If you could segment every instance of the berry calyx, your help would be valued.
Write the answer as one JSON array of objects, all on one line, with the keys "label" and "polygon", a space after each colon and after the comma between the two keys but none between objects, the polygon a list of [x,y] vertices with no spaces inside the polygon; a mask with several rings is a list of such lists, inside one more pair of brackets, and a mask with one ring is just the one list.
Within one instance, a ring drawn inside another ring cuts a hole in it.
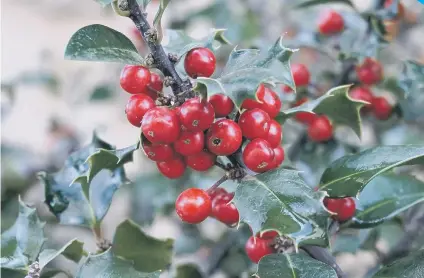
[{"label": "berry calyx", "polygon": [[339,33],[344,30],[344,20],[342,16],[337,12],[333,10],[328,10],[321,15],[318,22],[318,28],[320,33],[324,35],[330,35],[334,34]]},{"label": "berry calyx", "polygon": [[176,141],[179,137],[180,133],[180,122],[178,117],[175,111],[170,109],[166,107],[156,107],[151,109],[144,115],[141,126],[144,135],[150,142],[155,143],[172,143]]},{"label": "berry calyx", "polygon": [[196,48],[189,51],[186,55],[184,63],[184,67],[186,72],[189,76],[193,78],[202,77],[210,77],[214,73],[216,65],[216,60],[215,56],[213,52],[207,48]]},{"label": "berry calyx", "polygon": [[146,95],[142,94],[137,94],[139,95],[135,95],[131,96],[127,103],[125,110],[126,115],[129,122],[133,125],[137,127],[141,127],[141,122],[144,116],[148,111],[156,106],[153,100],[153,99]]},{"label": "berry calyx", "polygon": [[307,67],[303,64],[292,64],[291,67],[292,74],[295,85],[299,87],[306,86],[309,84],[310,80],[310,73]]},{"label": "berry calyx", "polygon": [[178,197],[175,204],[176,212],[182,221],[192,224],[197,224],[203,221],[210,215],[212,207],[212,203],[208,194],[203,190],[196,188],[191,188],[182,192]]},{"label": "berry calyx", "polygon": [[263,239],[258,237],[251,236],[248,240],[245,245],[245,250],[247,255],[252,262],[257,263],[259,262],[261,258],[267,255],[274,253],[274,251],[272,247],[271,246],[271,241],[267,239]]},{"label": "berry calyx", "polygon": [[157,167],[160,172],[166,177],[171,179],[175,179],[180,177],[183,175],[186,168],[186,165],[183,159],[179,156],[175,156],[171,159],[166,161],[157,162]]},{"label": "berry calyx", "polygon": [[207,143],[207,147],[209,151],[217,155],[225,156],[233,154],[241,146],[242,140],[242,133],[241,129],[238,124],[231,120],[227,119],[222,119],[212,124],[207,133],[206,137]]},{"label": "berry calyx", "polygon": [[179,108],[178,113],[181,123],[186,130],[191,131],[201,131],[205,130],[209,128],[213,122],[215,118],[215,114],[213,106],[207,102],[201,102],[199,98],[192,98],[183,103]]},{"label": "berry calyx", "polygon": [[120,79],[120,84],[122,88],[126,91],[131,94],[139,94],[148,92],[148,85],[150,82],[151,76],[150,71],[146,68],[142,66],[130,65],[126,65],[121,72]]},{"label": "berry calyx", "polygon": [[317,117],[313,122],[312,122],[308,128],[307,132],[309,137],[312,141],[318,142],[322,142],[327,141],[332,138],[333,132],[333,128],[331,123],[329,119],[325,115]]},{"label": "berry calyx", "polygon": [[332,212],[337,214],[333,216],[336,220],[341,221],[346,221],[352,218],[355,214],[356,207],[354,199],[350,197],[346,197],[348,198],[325,198],[324,200],[324,204],[327,208],[327,209]]},{"label": "berry calyx", "polygon": [[357,66],[356,69],[356,73],[359,80],[362,84],[369,85],[373,85],[378,83],[382,80],[383,76],[383,69],[381,65],[377,60],[370,58],[365,58],[365,59],[362,64]]},{"label": "berry calyx", "polygon": [[271,146],[267,141],[263,139],[257,138],[248,143],[243,151],[243,160],[247,167],[251,170],[258,173],[267,171],[269,167],[272,163],[274,158],[274,154],[273,150]]},{"label": "berry calyx", "polygon": [[204,133],[201,131],[189,132],[191,131],[184,131],[186,132],[182,132],[178,140],[174,142],[174,147],[176,152],[184,156],[188,156],[196,154],[202,151],[204,147]]},{"label": "berry calyx", "polygon": [[383,97],[374,97],[372,101],[372,110],[375,117],[380,120],[387,120],[390,116],[392,112],[392,107],[390,103]]},{"label": "berry calyx", "polygon": [[[307,125],[311,124],[311,123],[319,116],[314,113],[308,112],[299,112],[295,114],[295,119],[298,121]],[[299,106],[307,102],[309,100],[306,98],[302,98],[296,102],[293,106],[294,107]]]},{"label": "berry calyx", "polygon": [[265,111],[257,108],[253,109],[244,111],[241,115],[238,122],[243,134],[243,136],[249,139],[261,138],[265,138],[267,135],[269,130],[271,118],[269,116]]},{"label": "berry calyx", "polygon": [[142,147],[145,153],[148,158],[154,161],[166,161],[171,160],[174,156],[174,151],[171,145],[167,144],[151,143],[149,141],[145,140],[143,143]]},{"label": "berry calyx", "polygon": [[238,223],[239,219],[239,213],[234,203],[230,203],[233,198],[233,194],[222,194],[216,197],[215,197],[212,203],[212,211],[211,215],[218,220],[223,223],[231,227],[235,226]]},{"label": "berry calyx", "polygon": [[228,116],[233,110],[234,108],[234,104],[232,100],[228,96],[221,94],[214,94],[216,95],[212,95],[209,99],[209,103],[213,106],[215,113],[215,117],[220,118]]},{"label": "berry calyx", "polygon": [[161,92],[163,88],[163,84],[162,77],[158,74],[154,72],[151,72],[151,76],[150,81],[148,86],[149,90],[150,91],[156,94],[158,93],[156,92]]},{"label": "berry calyx", "polygon": [[216,155],[206,151],[202,151],[200,152],[186,157],[186,162],[189,167],[196,171],[200,171],[200,172],[209,170],[210,168],[214,166],[216,159]]},{"label": "berry calyx", "polygon": [[269,126],[269,130],[266,137],[264,139],[269,142],[270,146],[274,148],[279,147],[282,141],[282,128],[280,124],[276,121],[272,119],[270,122]]},{"label": "berry calyx", "polygon": [[372,105],[373,95],[371,91],[371,90],[365,87],[354,87],[349,93],[349,94],[352,99],[364,101],[370,103],[365,105],[366,108],[370,108]]}]

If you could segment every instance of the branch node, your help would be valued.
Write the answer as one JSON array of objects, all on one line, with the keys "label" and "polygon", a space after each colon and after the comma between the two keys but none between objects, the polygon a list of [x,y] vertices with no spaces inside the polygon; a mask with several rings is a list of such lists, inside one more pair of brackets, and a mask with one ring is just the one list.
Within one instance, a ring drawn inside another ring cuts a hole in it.
[{"label": "branch node", "polygon": [[239,181],[240,181],[247,175],[244,169],[238,166],[232,166],[229,170],[228,168],[227,174],[228,178],[232,180]]},{"label": "branch node", "polygon": [[178,62],[179,58],[177,54],[173,53],[168,53],[168,59],[174,64]]},{"label": "branch node", "polygon": [[174,84],[175,82],[174,78],[170,76],[165,76],[163,82],[164,86],[167,87],[168,87]]},{"label": "branch node", "polygon": [[150,53],[146,56],[145,60],[145,64],[150,67],[151,67],[155,64],[155,60],[153,55],[154,54]]},{"label": "branch node", "polygon": [[27,276],[24,277],[27,278],[38,278],[40,277],[40,273],[41,269],[40,270],[39,262],[37,261],[35,261],[29,266]]},{"label": "branch node", "polygon": [[152,43],[156,43],[158,39],[158,33],[156,29],[152,28],[148,29],[145,33],[145,37],[147,41]]},{"label": "branch node", "polygon": [[99,239],[96,243],[98,250],[98,252],[103,252],[107,250],[112,246],[112,242],[108,240],[103,238],[104,239]]},{"label": "branch node", "polygon": [[295,249],[293,240],[283,235],[281,236],[277,236],[273,241],[271,247],[278,253],[291,253],[295,251]]},{"label": "branch node", "polygon": [[118,8],[122,11],[129,11],[129,4],[127,0],[118,0]]}]

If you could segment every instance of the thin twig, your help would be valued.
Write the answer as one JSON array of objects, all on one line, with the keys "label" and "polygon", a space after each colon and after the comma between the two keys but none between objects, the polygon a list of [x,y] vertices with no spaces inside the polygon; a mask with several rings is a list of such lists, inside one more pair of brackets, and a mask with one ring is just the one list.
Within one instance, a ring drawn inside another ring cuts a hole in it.
[{"label": "thin twig", "polygon": [[223,183],[228,180],[229,176],[229,174],[227,173],[223,176],[210,187],[207,191],[210,192],[217,188],[218,187]]},{"label": "thin twig", "polygon": [[311,257],[327,264],[330,266],[336,271],[338,278],[345,278],[346,276],[336,262],[335,259],[329,251],[325,248],[317,246],[311,245],[306,245],[301,247],[299,247],[308,253]]}]

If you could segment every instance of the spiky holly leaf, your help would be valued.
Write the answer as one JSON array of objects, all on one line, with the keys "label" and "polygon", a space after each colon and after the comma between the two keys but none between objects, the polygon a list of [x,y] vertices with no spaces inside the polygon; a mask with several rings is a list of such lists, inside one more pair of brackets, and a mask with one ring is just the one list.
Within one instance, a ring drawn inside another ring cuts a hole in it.
[{"label": "spiky holly leaf", "polygon": [[303,1],[300,1],[300,3],[296,3],[295,8],[305,8],[323,4],[327,4],[336,3],[334,4],[342,3],[346,4],[352,7],[354,7],[354,4],[349,0],[307,0]]},{"label": "spiky holly leaf", "polygon": [[[179,58],[184,55],[189,51],[194,48],[200,47],[204,47],[208,48],[212,50],[216,50],[220,45],[225,44],[231,44],[228,40],[224,35],[225,29],[212,29],[209,35],[199,40],[193,38],[187,35],[185,31],[179,30],[173,30],[169,29],[164,32],[167,37],[167,43],[163,45],[166,52],[176,54]],[[214,42],[220,43],[217,46]]]},{"label": "spiky holly leaf", "polygon": [[226,65],[221,74],[217,79],[211,78],[197,78],[197,82],[206,85],[208,96],[220,93],[227,95],[233,100],[237,107],[239,108],[244,99],[248,98],[255,99],[255,94],[258,86],[262,83],[267,83],[272,86],[276,84],[285,84],[295,90],[295,87],[291,72],[289,60],[291,56],[296,50],[290,49],[283,46],[282,41],[282,37],[280,37],[273,46],[266,51],[255,49],[239,49],[235,48],[230,55]]},{"label": "spiky holly leaf", "polygon": [[139,65],[139,64],[143,64],[144,59],[139,54],[136,48],[129,38],[128,38],[123,34],[106,26],[98,24],[93,24],[79,29],[71,38],[66,47],[65,54],[65,58],[71,60],[94,61],[114,62]]},{"label": "spiky holly leaf", "polygon": [[334,269],[329,265],[314,259],[304,254],[273,254],[264,257],[260,260],[257,273],[257,276],[263,278],[268,278],[281,277],[282,273],[287,278],[291,277],[294,278],[307,278],[311,277],[318,278],[336,278],[338,277]]},{"label": "spiky holly leaf", "polygon": [[424,164],[424,146],[416,145],[395,145],[393,146],[381,146],[369,149],[356,154],[345,156],[335,161],[326,169],[321,178],[319,189],[325,191],[332,197],[337,197],[356,196],[373,178],[390,170],[396,167],[405,165]]},{"label": "spiky holly leaf", "polygon": [[397,175],[388,173],[383,175],[378,176],[369,182],[359,196],[356,205],[356,215],[351,221],[350,226],[357,228],[366,228],[378,225],[404,211],[412,206],[424,201],[424,183],[410,176],[402,175]]},{"label": "spiky holly leaf", "polygon": [[384,267],[376,273],[373,277],[376,278],[399,277],[421,277],[423,273],[424,265],[424,250],[421,250],[413,253],[408,256],[395,261],[391,263]]},{"label": "spiky holly leaf", "polygon": [[361,134],[361,119],[359,111],[366,102],[355,100],[348,95],[350,85],[345,85],[343,86],[335,87],[322,96],[314,100],[309,101],[299,106],[280,112],[280,113],[277,119],[281,124],[286,119],[294,116],[299,112],[313,112],[319,114],[323,114],[329,117],[334,125],[342,125],[349,126],[360,138]]},{"label": "spiky holly leaf", "polygon": [[60,255],[62,255],[71,260],[77,263],[80,261],[85,251],[84,251],[83,247],[84,243],[75,239],[73,239],[66,244],[60,249],[59,250],[51,249],[44,249],[39,255],[39,259],[38,257],[40,268],[42,269],[49,263],[53,260]]},{"label": "spiky holly leaf", "polygon": [[123,164],[132,160],[132,152],[136,149],[138,144],[119,150],[117,150],[109,144],[101,140],[94,134],[91,144],[71,154],[65,162],[64,167],[59,172],[53,173],[41,173],[39,176],[45,187],[45,201],[52,213],[56,215],[62,224],[90,226],[101,221],[107,212],[115,192],[126,179]]},{"label": "spiky holly leaf", "polygon": [[274,170],[251,177],[244,180],[238,185],[235,193],[234,202],[239,211],[240,217],[240,221],[249,224],[254,235],[260,231],[272,229],[277,231],[292,238],[297,246],[300,243],[308,243],[317,245],[328,246],[326,230],[328,214],[323,207],[322,200],[324,196],[322,192],[314,192],[304,181],[299,175],[298,171],[279,168]]}]

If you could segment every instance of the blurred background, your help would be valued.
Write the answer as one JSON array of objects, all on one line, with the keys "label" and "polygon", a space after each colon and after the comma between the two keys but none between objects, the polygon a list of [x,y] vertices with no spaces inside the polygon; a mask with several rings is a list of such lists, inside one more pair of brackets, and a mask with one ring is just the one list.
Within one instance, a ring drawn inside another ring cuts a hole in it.
[{"label": "blurred background", "polygon": [[[129,96],[119,86],[119,76],[122,65],[109,63],[94,63],[63,60],[64,48],[72,34],[82,27],[91,24],[103,24],[126,34],[143,53],[145,48],[129,19],[115,15],[110,7],[103,8],[93,0],[3,0],[1,4],[1,57],[1,231],[12,225],[17,215],[17,195],[36,207],[42,219],[47,222],[46,230],[50,241],[58,246],[75,237],[85,242],[87,251],[96,251],[96,245],[90,229],[59,225],[44,203],[44,187],[36,178],[36,173],[41,170],[56,171],[60,169],[69,153],[88,143],[95,129],[101,138],[121,149],[137,142],[139,131],[127,122],[124,109]],[[177,192],[165,192],[168,187],[186,187],[192,184],[207,188],[222,175],[219,171],[208,173],[206,178],[190,172],[176,184],[156,175],[156,165],[137,151],[133,162],[126,165],[127,176],[133,183],[122,187],[115,195],[111,207],[103,223],[105,238],[111,239],[117,224],[128,217],[143,225],[146,231],[160,238],[176,238],[176,251],[179,260],[196,261],[215,277],[238,277],[239,273],[248,266],[247,258],[241,254],[243,240],[225,255],[228,259],[225,266],[212,259],[223,257],[216,245],[234,242],[234,237],[225,226],[211,219],[197,226],[182,225],[174,216],[171,209]],[[360,29],[362,23],[351,14],[351,9],[342,5],[324,5],[314,8],[295,11],[290,8],[295,1],[257,0],[178,0],[172,1],[165,13],[164,24],[167,28],[187,30],[195,38],[205,37],[211,27],[228,29],[225,36],[241,47],[258,46],[273,41],[283,33],[287,39],[287,44],[295,47],[311,43],[311,30],[317,29],[315,23],[320,10],[332,7],[345,13],[350,25]],[[351,147],[361,149],[378,144],[424,143],[424,94],[413,95],[412,99],[399,101],[397,95],[378,87],[377,94],[388,95],[393,102],[397,101],[402,109],[404,118],[381,123],[371,119],[364,119],[364,136],[360,142],[349,130],[337,130],[336,138],[343,138],[346,144],[308,145],[290,163],[299,168],[310,185],[315,186],[319,176],[330,162],[348,152]],[[386,74],[396,77],[401,69],[401,61],[408,59],[424,62],[424,17],[423,6],[416,1],[404,1],[406,13],[404,19],[386,23],[393,43],[382,52],[380,60],[387,70]],[[377,261],[379,252],[388,250],[402,230],[396,223],[390,223],[389,234],[378,238],[361,251],[351,252],[345,243],[362,244],[372,231],[362,232],[334,245],[338,262],[350,277],[364,277]],[[331,59],[310,48],[302,48],[294,57],[295,61],[305,63],[310,69],[314,83],[326,88],[325,78],[314,74],[335,67]],[[289,146],[302,129],[298,125],[289,121],[284,130],[284,140]],[[357,10],[367,10],[373,1],[355,0]],[[153,0],[147,11],[151,20],[159,3]],[[231,47],[222,49],[219,58],[222,67]],[[230,189],[235,186],[228,181],[224,186]],[[157,212],[159,216],[153,219],[152,215]],[[63,265],[71,270],[75,266]]]}]

